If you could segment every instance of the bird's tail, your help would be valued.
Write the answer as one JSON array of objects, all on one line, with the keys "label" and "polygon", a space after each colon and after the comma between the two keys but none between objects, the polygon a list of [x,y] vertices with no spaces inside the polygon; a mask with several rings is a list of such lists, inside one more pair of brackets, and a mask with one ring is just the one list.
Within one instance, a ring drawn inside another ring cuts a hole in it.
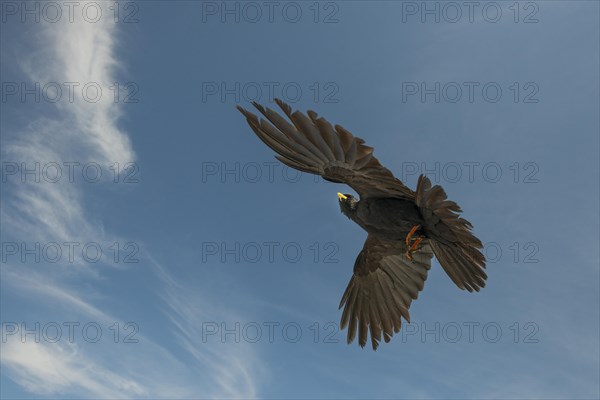
[{"label": "bird's tail", "polygon": [[471,291],[478,291],[485,286],[486,275],[485,270],[485,258],[481,251],[483,246],[480,240],[471,233],[472,224],[459,216],[461,209],[455,202],[447,200],[447,196],[443,188],[438,185],[432,186],[430,180],[422,174],[418,181],[416,193],[416,201],[425,222],[423,228],[430,239],[430,243],[434,253],[439,262],[448,275],[459,288]]}]

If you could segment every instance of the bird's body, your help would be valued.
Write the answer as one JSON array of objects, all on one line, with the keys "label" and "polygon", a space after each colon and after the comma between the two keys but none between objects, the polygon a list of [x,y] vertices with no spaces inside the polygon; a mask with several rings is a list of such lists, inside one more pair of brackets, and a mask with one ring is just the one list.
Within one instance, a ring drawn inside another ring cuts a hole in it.
[{"label": "bird's body", "polygon": [[366,231],[370,234],[381,238],[399,240],[404,240],[410,231],[414,226],[423,224],[423,219],[418,208],[414,202],[409,200],[393,198],[367,198],[357,202],[357,206],[355,210],[346,211],[343,207],[342,212]]},{"label": "bird's body", "polygon": [[352,342],[358,332],[359,346],[365,346],[369,331],[373,349],[377,348],[382,337],[387,342],[401,329],[401,318],[410,321],[409,307],[422,289],[434,254],[447,274],[458,287],[470,291],[478,291],[485,286],[485,258],[481,252],[482,244],[471,232],[472,224],[459,216],[461,209],[455,202],[447,200],[446,192],[438,185],[433,186],[427,177],[420,175],[415,192],[408,188],[373,156],[373,149],[340,125],[332,126],[329,122],[311,110],[306,115],[297,111],[292,113],[291,108],[280,100],[275,100],[290,122],[273,110],[253,103],[268,122],[238,106],[257,137],[279,154],[275,157],[286,165],[301,171],[320,175],[326,180],[351,186],[359,194],[360,200],[349,194],[338,194],[341,211],[369,233],[354,265],[353,275],[339,304],[343,310],[340,327],[348,327],[348,343]]}]

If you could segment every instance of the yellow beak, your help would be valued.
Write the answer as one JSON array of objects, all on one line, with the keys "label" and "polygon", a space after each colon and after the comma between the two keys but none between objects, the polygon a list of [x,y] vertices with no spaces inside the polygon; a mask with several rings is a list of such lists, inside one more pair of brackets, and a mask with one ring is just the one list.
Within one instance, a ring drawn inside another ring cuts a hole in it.
[{"label": "yellow beak", "polygon": [[344,200],[348,199],[346,198],[348,197],[343,194],[338,192],[337,194],[340,201]]}]

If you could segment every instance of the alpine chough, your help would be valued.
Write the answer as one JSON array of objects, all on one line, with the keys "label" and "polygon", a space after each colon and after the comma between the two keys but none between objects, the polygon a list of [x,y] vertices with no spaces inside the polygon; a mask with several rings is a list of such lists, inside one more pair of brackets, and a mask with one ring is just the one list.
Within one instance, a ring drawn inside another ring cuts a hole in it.
[{"label": "alpine chough", "polygon": [[305,172],[322,176],[327,181],[347,184],[359,194],[360,200],[349,194],[338,193],[339,203],[342,213],[359,225],[369,234],[354,264],[353,274],[340,302],[339,308],[344,307],[339,328],[348,327],[347,342],[352,343],[358,331],[358,343],[362,348],[366,345],[369,330],[373,349],[377,348],[382,337],[386,343],[401,329],[401,318],[410,323],[409,307],[422,289],[434,254],[452,281],[461,289],[478,292],[486,284],[485,258],[481,251],[483,243],[471,233],[472,224],[459,216],[461,209],[455,202],[448,200],[445,192],[440,185],[433,186],[427,176],[421,175],[418,180],[416,191],[410,190],[373,156],[373,148],[365,145],[363,139],[354,136],[339,124],[334,126],[311,110],[305,114],[299,111],[292,112],[291,107],[277,98],[277,103],[290,122],[278,113],[255,102],[253,104],[266,120],[238,106],[251,128],[262,141],[277,153],[276,158],[287,166]]}]

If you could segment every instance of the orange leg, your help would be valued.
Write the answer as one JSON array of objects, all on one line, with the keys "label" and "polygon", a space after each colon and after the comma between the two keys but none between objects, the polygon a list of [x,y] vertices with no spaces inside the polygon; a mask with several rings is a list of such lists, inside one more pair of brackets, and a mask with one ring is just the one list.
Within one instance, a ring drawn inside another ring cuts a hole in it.
[{"label": "orange leg", "polygon": [[409,246],[406,253],[407,258],[411,261],[413,261],[413,253],[417,251],[419,245],[422,241],[424,237],[421,237],[413,238],[414,233],[420,228],[420,225],[415,225],[410,231],[406,237],[406,245]]},{"label": "orange leg", "polygon": [[415,225],[409,232],[407,236],[406,237],[406,244],[408,245],[410,244],[410,240],[415,232],[422,226],[419,225]]}]

